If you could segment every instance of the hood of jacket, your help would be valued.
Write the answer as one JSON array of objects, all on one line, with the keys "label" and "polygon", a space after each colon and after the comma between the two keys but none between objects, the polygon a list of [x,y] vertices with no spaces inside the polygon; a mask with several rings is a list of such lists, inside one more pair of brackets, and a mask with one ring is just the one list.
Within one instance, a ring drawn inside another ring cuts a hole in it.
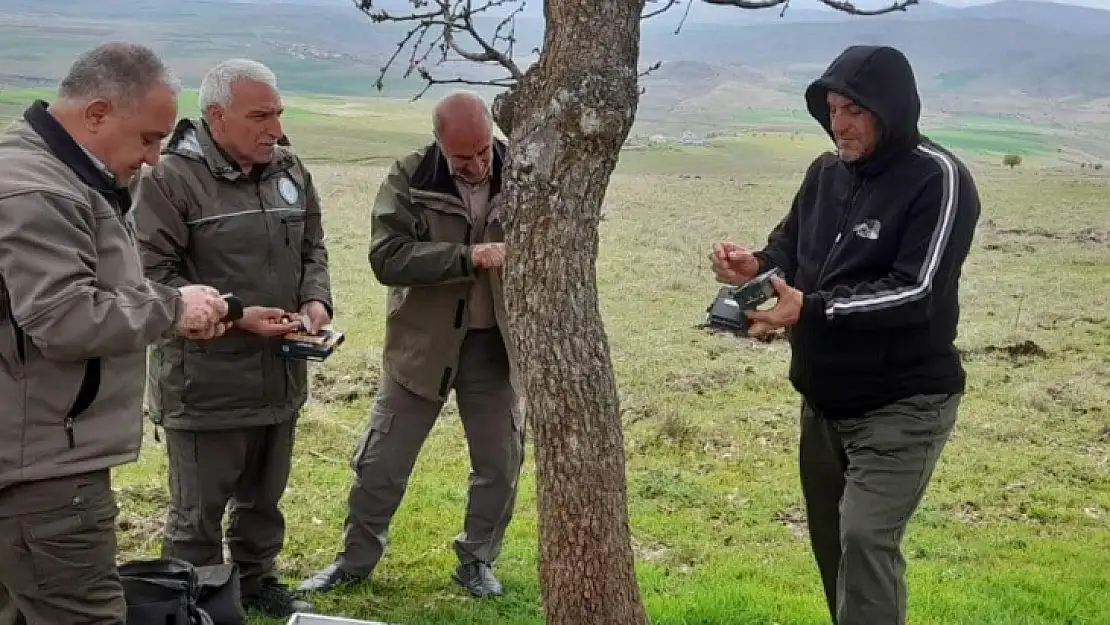
[{"label": "hood of jacket", "polygon": [[846,48],[807,89],[805,95],[808,110],[834,141],[827,96],[830,91],[845,96],[873,114],[879,124],[878,143],[874,151],[866,157],[850,165],[864,173],[876,173],[893,159],[914,149],[922,140],[918,127],[921,107],[919,94],[912,67],[903,53],[889,46],[856,45]]}]

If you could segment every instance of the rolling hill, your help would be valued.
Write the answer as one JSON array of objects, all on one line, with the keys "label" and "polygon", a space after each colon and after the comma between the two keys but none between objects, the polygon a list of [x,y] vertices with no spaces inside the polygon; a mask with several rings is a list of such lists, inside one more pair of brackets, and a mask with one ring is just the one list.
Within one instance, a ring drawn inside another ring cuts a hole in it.
[{"label": "rolling hill", "polygon": [[[930,115],[985,113],[1022,116],[1025,120],[1066,126],[1106,123],[1110,116],[1110,63],[1106,62],[1105,42],[1110,35],[1110,11],[1029,0],[1005,0],[962,8],[927,2],[903,12],[877,17],[856,17],[814,8],[754,11],[695,4],[680,32],[674,33],[683,15],[676,10],[643,23],[641,64],[663,61],[663,66],[643,80],[646,90],[641,106],[643,123],[660,124],[675,121],[713,126],[744,119],[755,111],[800,109],[802,88],[844,47],[855,43],[890,43],[904,50],[915,66]],[[78,0],[0,0],[0,88],[52,86],[78,52],[110,38],[146,42],[166,57],[189,86],[195,86],[208,66],[228,56],[250,56],[268,63],[279,73],[284,90],[339,95],[414,95],[422,86],[416,78],[403,79],[397,71],[388,76],[381,93],[373,86],[379,70],[407,31],[405,24],[373,24],[346,0],[179,0],[105,0],[95,5]],[[517,22],[517,59],[526,66],[532,49],[542,41],[543,20],[532,2]],[[491,77],[500,69],[450,60],[438,70],[442,76]],[[408,6],[407,0],[392,0],[383,6],[397,8]],[[479,26],[487,27],[498,19],[494,15]]]}]

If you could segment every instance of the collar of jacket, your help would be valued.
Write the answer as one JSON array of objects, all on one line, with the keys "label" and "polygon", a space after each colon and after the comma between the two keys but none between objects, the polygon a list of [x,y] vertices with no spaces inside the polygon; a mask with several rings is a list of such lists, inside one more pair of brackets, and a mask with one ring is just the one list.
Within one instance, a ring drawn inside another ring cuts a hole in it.
[{"label": "collar of jacket", "polygon": [[117,180],[95,162],[89,152],[75,140],[48,110],[48,103],[43,100],[35,100],[24,112],[23,117],[33,131],[41,137],[50,151],[70,168],[85,184],[94,189],[124,214],[131,209],[131,197],[127,188],[119,184]]},{"label": "collar of jacket", "polygon": [[205,163],[214,176],[230,181],[235,181],[241,178],[256,177],[260,180],[289,169],[295,162],[292,152],[283,146],[274,146],[274,157],[271,162],[260,168],[252,168],[252,175],[245,174],[234,160],[213,138],[207,123],[202,120],[199,123],[184,117],[178,123],[162,151],[163,155],[176,155]]},{"label": "collar of jacket", "polygon": [[[461,204],[463,201],[454,179],[450,172],[446,157],[442,152],[437,143],[433,142],[425,148],[424,155],[421,161],[415,170],[411,179],[412,188],[427,192],[435,193],[455,197]],[[490,183],[490,199],[501,191],[505,149],[505,143],[495,137],[493,143],[493,159],[491,164]]]}]

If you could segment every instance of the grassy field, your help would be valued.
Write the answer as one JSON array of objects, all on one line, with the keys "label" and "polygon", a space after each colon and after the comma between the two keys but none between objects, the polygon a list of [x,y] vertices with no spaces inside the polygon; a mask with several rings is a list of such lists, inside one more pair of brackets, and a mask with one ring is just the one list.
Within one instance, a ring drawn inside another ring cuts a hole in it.
[{"label": "grassy field", "polygon": [[[717,287],[704,259],[712,243],[726,238],[758,246],[783,213],[809,159],[828,143],[815,134],[754,132],[696,147],[662,147],[625,153],[608,195],[598,268],[599,284],[626,426],[631,521],[641,587],[654,623],[661,625],[755,624],[814,625],[828,623],[817,574],[809,553],[796,467],[798,401],[785,378],[789,348],[784,342],[756,343],[707,334],[695,328]],[[1110,316],[1105,303],[1110,290],[1110,174],[1069,167],[1047,157],[1030,158],[1014,171],[1003,167],[980,133],[1001,130],[984,123],[981,130],[952,128],[947,136],[972,164],[984,200],[981,227],[962,282],[963,320],[959,346],[965,352],[970,384],[957,429],[904,544],[909,566],[911,623],[915,625],[1090,625],[1110,623]],[[292,477],[285,500],[289,536],[279,564],[291,584],[331,561],[338,546],[351,472],[347,465],[378,380],[385,297],[366,264],[369,205],[389,158],[427,139],[427,107],[384,101],[369,103],[290,97],[289,136],[310,161],[323,198],[338,312],[336,321],[349,340],[331,361],[313,367],[313,401],[303,418]],[[497,601],[473,601],[449,580],[454,564],[450,543],[462,520],[467,472],[465,441],[452,403],[428,441],[392,529],[390,549],[369,585],[315,599],[320,612],[408,625],[543,623],[537,579],[534,476],[530,458],[525,467],[520,501],[498,569],[508,593]],[[140,462],[118,469],[123,557],[156,554],[167,495],[165,449],[149,435]],[[0,116],[13,112],[26,93],[0,97]]]}]

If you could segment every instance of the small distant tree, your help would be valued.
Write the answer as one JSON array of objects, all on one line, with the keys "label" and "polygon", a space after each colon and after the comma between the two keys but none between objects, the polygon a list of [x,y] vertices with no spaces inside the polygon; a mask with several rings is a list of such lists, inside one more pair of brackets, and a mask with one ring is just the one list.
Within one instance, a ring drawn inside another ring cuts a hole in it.
[{"label": "small distant tree", "polygon": [[1022,160],[1020,156],[1013,154],[1006,154],[1003,158],[1003,164],[1012,168],[1016,166],[1021,164]]}]

